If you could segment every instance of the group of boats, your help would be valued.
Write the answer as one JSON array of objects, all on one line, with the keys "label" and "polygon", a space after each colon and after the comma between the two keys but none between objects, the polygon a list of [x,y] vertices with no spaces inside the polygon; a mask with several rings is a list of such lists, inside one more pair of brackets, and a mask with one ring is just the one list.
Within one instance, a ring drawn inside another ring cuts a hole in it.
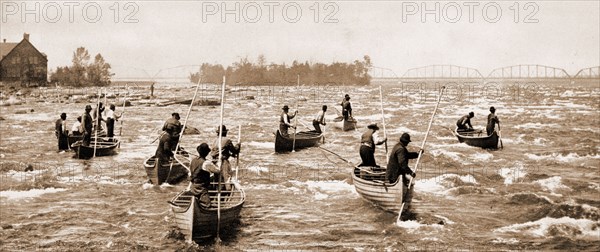
[{"label": "group of boats", "polygon": [[[216,236],[218,240],[221,227],[229,227],[238,220],[246,198],[245,192],[237,178],[237,164],[235,178],[228,181],[211,181],[208,192],[210,204],[201,203],[188,188],[176,194],[169,202],[176,225],[185,236],[187,241],[194,241]],[[387,182],[385,167],[367,167],[355,166],[352,170],[351,177],[356,190],[363,198],[386,211],[397,213],[399,218],[405,205],[409,205],[412,193],[412,179],[408,184],[399,179],[394,183]],[[161,164],[156,172],[156,158],[152,156],[144,160],[144,167],[148,177],[152,181],[158,181],[158,185],[165,183],[173,185],[183,182],[191,175],[190,166],[193,155],[180,148],[175,147],[179,150],[171,161]],[[317,147],[324,139],[323,133],[318,133],[314,131],[298,131],[284,137],[278,129],[275,133],[275,151],[279,153],[292,152],[298,149]],[[113,154],[120,143],[117,138],[108,138],[99,136],[92,139],[92,143],[87,146],[82,146],[82,140],[73,138],[72,147],[80,158]],[[454,130],[453,133],[459,141],[469,145],[484,148],[496,148],[500,137],[495,131],[490,137],[477,131],[465,132]],[[357,121],[353,118],[345,119],[341,116],[333,120],[334,127],[344,131],[357,130]]]}]

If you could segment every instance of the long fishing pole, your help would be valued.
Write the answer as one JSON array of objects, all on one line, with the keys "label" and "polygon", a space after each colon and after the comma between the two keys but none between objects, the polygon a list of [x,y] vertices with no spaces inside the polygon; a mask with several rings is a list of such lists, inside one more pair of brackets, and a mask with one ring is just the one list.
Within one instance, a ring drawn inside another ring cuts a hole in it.
[{"label": "long fishing pole", "polygon": [[[433,112],[427,129],[426,134],[421,145],[421,149],[419,150],[419,154],[415,165],[415,169],[413,173],[417,173],[418,165],[422,156],[424,147],[432,125],[433,121],[435,115],[441,99],[445,86],[442,86],[439,95],[438,100],[435,107]],[[399,222],[400,220],[401,214],[403,210],[406,201],[403,198],[403,201],[399,210],[397,220],[395,221]],[[410,191],[412,183],[412,182],[414,178],[412,175],[411,178],[407,187],[407,196]]]},{"label": "long fishing pole", "polygon": [[219,154],[218,156],[220,164],[219,170],[220,170],[218,181],[217,198],[217,227],[216,242],[219,246],[221,242],[220,235],[220,229],[221,211],[220,207],[221,191],[221,179],[223,174],[223,170],[222,149],[223,148],[222,143],[223,123],[225,96],[225,90],[226,78],[227,77],[223,76],[222,90],[221,97],[220,120],[219,127],[218,148]]}]

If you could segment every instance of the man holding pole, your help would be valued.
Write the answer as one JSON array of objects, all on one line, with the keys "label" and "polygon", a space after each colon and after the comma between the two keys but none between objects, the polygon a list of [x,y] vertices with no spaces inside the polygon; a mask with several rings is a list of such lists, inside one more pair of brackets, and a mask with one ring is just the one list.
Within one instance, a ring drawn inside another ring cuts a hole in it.
[{"label": "man holding pole", "polygon": [[376,133],[380,128],[375,123],[367,126],[368,129],[367,132],[363,133],[361,137],[361,145],[359,151],[360,156],[362,161],[359,166],[377,167],[376,162],[374,155],[375,151],[375,145],[380,145],[387,142],[387,138],[379,139]]},{"label": "man holding pole", "polygon": [[158,172],[161,168],[163,163],[166,163],[173,157],[172,146],[171,147],[173,135],[176,129],[174,126],[170,126],[165,129],[165,134],[160,135],[159,144],[155,153],[155,167],[151,179],[151,183],[157,185],[161,185],[158,176]]},{"label": "man holding pole", "polygon": [[290,122],[290,120],[294,118],[297,113],[297,109],[294,114],[295,115],[288,115],[289,109],[288,105],[284,105],[282,109],[283,111],[281,115],[280,116],[280,121],[279,130],[282,136],[287,137],[289,136],[288,129],[290,127],[294,128],[294,127]]},{"label": "man holding pole", "polygon": [[399,141],[393,148],[389,157],[389,161],[387,165],[386,173],[386,177],[389,183],[395,183],[398,179],[399,176],[403,175],[403,183],[408,186],[408,184],[411,178],[407,176],[415,177],[417,175],[409,168],[408,163],[409,159],[414,159],[418,158],[419,154],[423,154],[423,149],[420,150],[420,152],[409,152],[406,147],[411,142],[409,133],[403,133]]},{"label": "man holding pole", "polygon": [[[223,177],[224,181],[228,182],[232,174],[231,166],[228,160],[229,157],[237,157],[240,151],[240,145],[239,143],[235,145],[233,143],[227,136],[228,131],[225,125],[222,125],[222,128],[220,130],[217,126],[216,132],[217,134],[221,133],[221,146],[222,150],[221,157],[221,168],[222,172],[221,173]],[[217,138],[214,143],[211,153],[213,160],[218,160],[219,156],[219,147],[218,149],[219,143],[219,139]]]}]

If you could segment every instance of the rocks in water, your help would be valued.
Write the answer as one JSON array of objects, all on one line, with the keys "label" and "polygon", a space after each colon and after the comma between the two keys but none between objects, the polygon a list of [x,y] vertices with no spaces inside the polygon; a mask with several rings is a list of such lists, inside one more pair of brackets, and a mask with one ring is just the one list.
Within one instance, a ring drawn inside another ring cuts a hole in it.
[{"label": "rocks in water", "polygon": [[19,99],[14,96],[10,96],[7,100],[4,100],[0,101],[0,106],[5,106],[20,105],[24,103],[23,101]]},{"label": "rocks in water", "polygon": [[196,128],[189,126],[186,125],[185,129],[184,130],[184,134],[189,135],[196,134],[200,134],[200,130],[199,130]]},{"label": "rocks in water", "polygon": [[254,96],[250,95],[246,96],[245,95],[244,100],[253,100],[256,98]]},{"label": "rocks in water", "polygon": [[172,229],[168,231],[163,235],[164,239],[185,240],[185,235],[178,230]]},{"label": "rocks in water", "polygon": [[[118,107],[122,107],[123,105],[123,101],[120,101],[114,104],[116,105],[114,106]],[[132,106],[131,102],[128,100],[126,100],[125,103],[125,107],[127,107]]]},{"label": "rocks in water", "polygon": [[30,164],[28,164],[24,171],[27,172],[33,171],[33,166]]},{"label": "rocks in water", "polygon": [[13,226],[10,224],[4,224],[0,227],[4,230],[9,229],[13,229]]},{"label": "rocks in water", "polygon": [[0,117],[0,121],[1,121],[5,120],[1,115]]},{"label": "rocks in water", "polygon": [[29,112],[27,110],[23,109],[19,110],[18,110],[13,113],[17,114],[26,114]]}]

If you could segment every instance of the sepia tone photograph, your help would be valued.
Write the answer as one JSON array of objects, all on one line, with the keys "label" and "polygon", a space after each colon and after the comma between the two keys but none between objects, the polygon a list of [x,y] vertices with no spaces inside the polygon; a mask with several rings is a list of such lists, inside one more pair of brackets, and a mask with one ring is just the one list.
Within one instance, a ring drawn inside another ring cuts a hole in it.
[{"label": "sepia tone photograph", "polygon": [[0,251],[596,251],[600,249],[600,2],[591,0],[555,1],[434,1],[300,0],[296,1],[192,0],[101,1],[0,0]]}]

